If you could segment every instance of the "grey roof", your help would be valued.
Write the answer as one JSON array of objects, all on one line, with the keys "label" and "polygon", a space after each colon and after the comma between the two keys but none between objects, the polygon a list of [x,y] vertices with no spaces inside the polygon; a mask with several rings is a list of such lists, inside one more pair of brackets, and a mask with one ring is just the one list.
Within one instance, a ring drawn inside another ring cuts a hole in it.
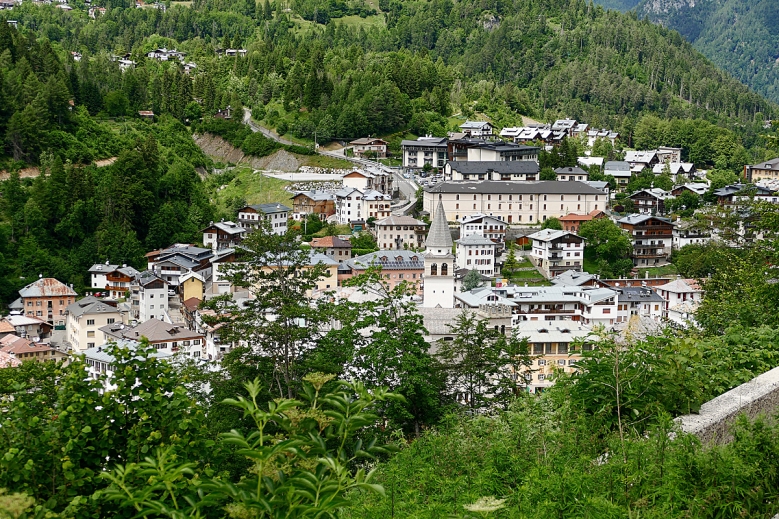
[{"label": "grey roof", "polygon": [[619,302],[664,302],[664,299],[652,289],[647,287],[616,287],[613,289],[619,292]]},{"label": "grey roof", "polygon": [[597,341],[597,336],[592,334],[592,330],[579,322],[573,321],[520,321],[512,329],[513,333],[520,338],[527,338],[529,342],[533,343],[538,342],[573,342],[581,339],[590,338]]},{"label": "grey roof", "polygon": [[617,221],[617,223],[623,223],[631,225],[637,225],[651,219],[657,219],[667,223],[672,223],[670,219],[657,216],[649,215],[635,214],[631,214]]},{"label": "grey roof", "polygon": [[220,222],[213,222],[205,229],[202,231],[204,232],[212,228],[216,228],[225,232],[229,234],[234,234],[239,235],[247,232],[247,230],[234,222],[228,221],[222,221]]},{"label": "grey roof", "polygon": [[358,270],[364,270],[371,266],[381,266],[383,270],[393,270],[424,269],[424,258],[422,254],[416,252],[404,250],[380,250],[374,252],[355,257],[345,262],[350,268]]},{"label": "grey roof", "polygon": [[544,229],[528,236],[528,238],[540,241],[547,242],[562,238],[569,235],[574,236],[578,238],[578,236],[568,231],[559,230],[551,229]]},{"label": "grey roof", "polygon": [[608,182],[604,181],[597,181],[588,180],[582,182],[584,183],[595,189],[603,191],[604,190],[609,186]]},{"label": "grey roof", "polygon": [[425,191],[432,193],[504,194],[583,194],[606,195],[603,191],[594,188],[582,182],[574,181],[565,182],[553,181],[526,181],[522,182],[506,181],[492,181],[487,180],[480,182],[449,182],[439,183]]},{"label": "grey roof", "polygon": [[443,202],[439,200],[431,226],[425,244],[427,249],[434,248],[444,249],[451,251],[453,244],[452,236],[451,235],[443,206]]},{"label": "grey roof", "polygon": [[759,164],[751,165],[750,168],[761,169],[779,169],[779,158],[775,158]]},{"label": "grey roof", "polygon": [[523,174],[535,174],[539,172],[539,167],[538,163],[532,160],[520,160],[518,161],[449,161],[448,164],[452,170],[464,174],[482,174],[495,171],[494,172],[506,174],[512,174],[516,173]]},{"label": "grey roof", "polygon": [[466,236],[457,240],[456,243],[463,245],[495,245],[495,243],[491,240],[478,233],[473,233]]},{"label": "grey roof", "polygon": [[270,214],[284,212],[288,212],[292,209],[280,203],[268,203],[266,204],[257,204],[248,206],[255,210],[260,211],[266,214]]},{"label": "grey roof", "polygon": [[381,220],[375,221],[374,225],[394,225],[417,226],[424,226],[428,225],[424,222],[408,216],[398,216],[392,215]]},{"label": "grey roof", "polygon": [[401,145],[403,147],[438,147],[447,148],[448,137],[420,137],[416,140],[402,140]]},{"label": "grey roof", "polygon": [[161,281],[165,284],[169,284],[166,280],[162,278],[157,276],[153,271],[148,270],[138,274],[136,277],[137,282],[142,286],[145,286],[152,282],[157,281]]},{"label": "grey roof", "polygon": [[468,121],[468,120],[459,126],[460,128],[465,129],[480,129],[488,125],[492,126],[490,122],[484,121]]},{"label": "grey roof", "polygon": [[604,166],[604,171],[607,172],[617,171],[618,172],[628,172],[632,169],[629,163],[625,161],[607,161]]},{"label": "grey roof", "polygon": [[483,287],[481,288],[477,288],[467,292],[463,292],[455,293],[455,298],[461,301],[466,305],[472,308],[476,308],[482,304],[501,304],[511,306],[517,306],[516,303],[494,292],[492,287]]},{"label": "grey roof", "polygon": [[118,339],[139,340],[144,336],[152,343],[157,342],[174,341],[203,338],[202,334],[187,329],[185,325],[180,323],[174,324],[164,322],[155,318],[146,321],[134,327],[127,327],[121,324],[112,324],[98,328],[107,335]]},{"label": "grey roof", "polygon": [[188,257],[184,255],[180,254],[174,254],[174,255],[162,257],[157,261],[160,263],[165,262],[169,262],[184,268],[191,269],[199,265],[199,262],[195,261]]},{"label": "grey roof", "polygon": [[557,174],[565,174],[584,175],[588,175],[588,172],[576,166],[572,167],[563,167],[555,169],[554,172]]},{"label": "grey roof", "polygon": [[[115,358],[107,353],[108,343],[100,346],[87,349],[83,353],[84,357],[95,361],[104,362],[110,364],[114,362]],[[113,341],[121,348],[133,351],[137,349],[140,343],[136,341],[119,339],[120,340]],[[163,350],[156,350],[149,355],[154,358],[166,358],[172,356],[170,352]]]},{"label": "grey roof", "polygon": [[633,199],[632,198],[643,193],[650,195],[650,196],[660,200],[664,200],[670,198],[674,198],[674,196],[667,192],[659,188],[651,188],[649,189],[643,189],[631,194],[629,198]]},{"label": "grey roof", "polygon": [[554,285],[575,286],[581,286],[597,277],[595,275],[585,272],[579,272],[572,270],[567,270],[551,279],[551,281]]},{"label": "grey roof", "polygon": [[118,265],[106,263],[104,264],[95,264],[87,271],[90,273],[107,273],[112,272],[120,266]]},{"label": "grey roof", "polygon": [[89,315],[99,313],[116,313],[117,309],[114,307],[103,302],[92,296],[88,296],[80,300],[67,306],[66,309],[67,313],[76,317],[83,315]]},{"label": "grey roof", "polygon": [[293,198],[300,196],[305,196],[315,201],[325,201],[334,200],[336,196],[332,193],[323,191],[312,190],[314,191],[301,191],[296,193]]}]

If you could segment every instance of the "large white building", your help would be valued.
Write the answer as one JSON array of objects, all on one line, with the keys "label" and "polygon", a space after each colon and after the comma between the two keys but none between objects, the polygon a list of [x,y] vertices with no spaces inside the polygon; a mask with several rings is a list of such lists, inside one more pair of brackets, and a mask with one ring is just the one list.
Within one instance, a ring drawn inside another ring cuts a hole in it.
[{"label": "large white building", "polygon": [[666,284],[656,287],[657,292],[665,301],[663,316],[665,319],[681,327],[687,327],[695,324],[694,315],[703,297],[704,292],[695,280],[689,280],[678,279]]},{"label": "large white building", "polygon": [[532,241],[531,260],[541,271],[548,280],[567,270],[582,271],[584,250],[584,239],[573,233],[567,231],[548,229],[544,229],[528,236]]},{"label": "large white building", "polygon": [[268,204],[261,204],[249,205],[244,207],[238,211],[238,224],[246,229],[256,229],[261,225],[262,221],[268,221],[272,232],[279,235],[285,234],[287,230],[287,222],[292,209],[280,203],[270,203]]},{"label": "large white building", "polygon": [[463,216],[460,225],[460,234],[461,238],[472,234],[476,234],[490,239],[496,242],[501,243],[505,242],[507,224],[500,219],[478,213],[466,216]]},{"label": "large white building", "polygon": [[430,308],[440,307],[445,309],[454,307],[455,267],[455,257],[452,253],[453,242],[443,206],[439,201],[438,208],[432,213],[433,219],[426,241],[426,250],[424,254],[424,264],[425,268],[424,277],[423,306]]},{"label": "large white building", "polygon": [[447,143],[448,139],[445,137],[420,137],[416,140],[403,140],[401,145],[403,156],[403,169],[416,170],[424,168],[426,164],[433,168],[443,168],[447,160]]},{"label": "large white building", "polygon": [[532,182],[485,181],[476,183],[464,182],[446,182],[438,184],[424,192],[424,209],[432,214],[436,205],[440,200],[447,215],[454,216],[453,220],[460,220],[462,216],[477,212],[497,218],[509,224],[521,224],[542,222],[551,217],[560,217],[570,213],[588,213],[594,210],[604,210],[607,204],[607,195],[602,191],[580,182],[536,181]]},{"label": "large white building", "polygon": [[397,216],[393,215],[374,222],[376,238],[379,249],[383,250],[404,249],[412,249],[421,248],[424,244],[424,239],[427,228],[427,223],[408,216]]},{"label": "large white building", "polygon": [[66,341],[75,353],[81,352],[96,345],[103,344],[106,340],[105,334],[98,328],[111,324],[121,322],[121,316],[116,307],[103,302],[92,296],[88,296],[66,307]]},{"label": "large white building", "polygon": [[461,238],[456,241],[456,261],[457,269],[462,269],[475,270],[483,276],[494,276],[496,273],[495,266],[496,250],[497,246],[495,242],[479,234],[474,233]]},{"label": "large white building", "polygon": [[370,190],[362,191],[356,188],[349,187],[340,190],[335,193],[335,212],[336,219],[339,224],[349,224],[353,222],[365,222],[369,217],[380,218],[391,215],[390,203],[391,205],[391,196],[375,190]]},{"label": "large white building", "polygon": [[131,291],[131,317],[141,323],[151,319],[165,320],[169,308],[168,303],[168,290],[169,285],[167,281],[159,277],[152,271],[145,271],[138,276],[132,286]]}]

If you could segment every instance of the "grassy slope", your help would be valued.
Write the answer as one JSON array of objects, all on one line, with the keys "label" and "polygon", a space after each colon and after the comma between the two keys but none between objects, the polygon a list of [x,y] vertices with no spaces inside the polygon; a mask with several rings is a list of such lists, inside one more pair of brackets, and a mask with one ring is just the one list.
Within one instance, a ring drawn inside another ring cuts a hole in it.
[{"label": "grassy slope", "polygon": [[247,204],[253,204],[278,202],[290,204],[292,195],[283,188],[290,182],[266,176],[260,173],[254,173],[252,169],[247,167],[238,167],[234,178],[222,190],[212,186],[209,196],[221,212],[229,212],[229,200],[240,197],[244,198]]}]

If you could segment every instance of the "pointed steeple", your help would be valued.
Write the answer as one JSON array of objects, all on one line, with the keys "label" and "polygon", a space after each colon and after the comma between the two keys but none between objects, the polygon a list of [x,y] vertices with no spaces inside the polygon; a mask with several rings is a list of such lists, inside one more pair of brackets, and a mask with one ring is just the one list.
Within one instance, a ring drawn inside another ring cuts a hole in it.
[{"label": "pointed steeple", "polygon": [[453,245],[452,239],[445,213],[442,201],[439,199],[438,203],[426,241],[426,248],[428,251],[434,248],[450,253]]}]

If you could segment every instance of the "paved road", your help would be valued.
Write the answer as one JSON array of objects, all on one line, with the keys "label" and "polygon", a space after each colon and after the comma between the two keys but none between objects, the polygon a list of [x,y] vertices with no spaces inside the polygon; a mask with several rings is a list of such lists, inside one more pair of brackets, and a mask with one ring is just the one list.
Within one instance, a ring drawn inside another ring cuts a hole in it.
[{"label": "paved road", "polygon": [[[346,156],[342,150],[336,151],[327,151],[323,150],[318,152],[319,154],[347,160],[366,168],[371,169],[378,169],[385,172],[393,174],[396,187],[397,185],[401,194],[408,202],[401,207],[394,209],[393,213],[399,215],[406,214],[416,203],[416,193],[419,187],[412,180],[406,179],[399,173],[395,170],[380,163],[365,159]],[[248,108],[244,108],[244,115],[243,122],[248,125],[253,132],[259,132],[267,137],[283,144],[296,144],[280,137],[275,133],[270,130],[259,125],[251,119],[251,112]]]},{"label": "paved road", "polygon": [[282,138],[274,132],[255,123],[251,118],[251,111],[247,108],[244,107],[244,115],[243,122],[249,126],[252,131],[256,133],[259,132],[271,139],[286,145],[294,145],[296,144],[288,140]]}]

